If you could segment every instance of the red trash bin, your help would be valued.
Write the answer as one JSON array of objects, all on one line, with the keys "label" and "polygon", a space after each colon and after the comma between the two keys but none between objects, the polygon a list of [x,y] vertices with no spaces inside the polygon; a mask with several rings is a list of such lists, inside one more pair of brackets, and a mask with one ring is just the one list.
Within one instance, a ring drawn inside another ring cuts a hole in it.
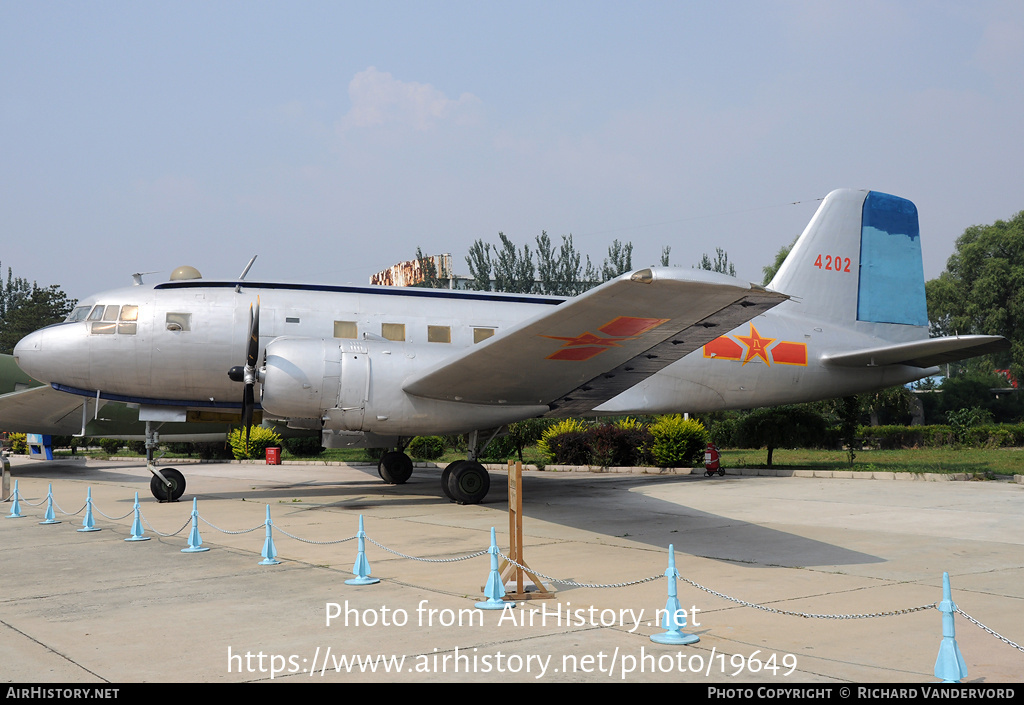
[{"label": "red trash bin", "polygon": [[266,450],[266,464],[271,465],[281,465],[281,447],[268,447]]}]

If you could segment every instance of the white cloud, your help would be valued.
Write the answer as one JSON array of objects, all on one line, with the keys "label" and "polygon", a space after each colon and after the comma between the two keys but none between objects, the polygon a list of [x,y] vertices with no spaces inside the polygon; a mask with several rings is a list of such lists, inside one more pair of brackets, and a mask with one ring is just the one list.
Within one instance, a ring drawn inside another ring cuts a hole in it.
[{"label": "white cloud", "polygon": [[464,93],[456,100],[450,99],[432,85],[398,80],[389,73],[380,71],[372,66],[354,76],[348,89],[352,107],[339,123],[339,130],[344,131],[355,128],[383,126],[404,126],[419,131],[429,130],[440,122],[454,122],[460,125],[476,122],[480,107],[480,99],[469,93]]}]

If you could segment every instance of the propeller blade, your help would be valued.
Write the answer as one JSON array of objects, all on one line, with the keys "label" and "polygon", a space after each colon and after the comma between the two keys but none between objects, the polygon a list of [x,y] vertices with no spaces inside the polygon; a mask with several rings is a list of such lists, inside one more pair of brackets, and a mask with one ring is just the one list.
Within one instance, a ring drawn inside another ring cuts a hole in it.
[{"label": "propeller blade", "polygon": [[254,308],[250,304],[250,318],[246,357],[246,363],[243,379],[245,385],[242,404],[242,423],[245,428],[246,444],[248,445],[255,403],[254,387],[256,379],[256,366],[258,361],[259,347],[259,318],[260,302],[258,297]]}]

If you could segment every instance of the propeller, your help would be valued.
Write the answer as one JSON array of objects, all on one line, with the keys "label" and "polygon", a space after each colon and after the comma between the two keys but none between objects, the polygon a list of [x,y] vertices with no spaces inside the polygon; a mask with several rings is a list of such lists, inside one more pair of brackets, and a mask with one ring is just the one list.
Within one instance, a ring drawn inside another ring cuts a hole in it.
[{"label": "propeller", "polygon": [[254,413],[255,399],[254,387],[256,380],[256,366],[258,361],[259,347],[259,328],[260,306],[259,297],[254,307],[250,304],[250,315],[246,357],[246,364],[244,368],[240,366],[233,366],[228,373],[229,377],[235,381],[240,381],[244,383],[244,388],[242,404],[242,424],[245,429],[246,445],[249,441],[250,429]]}]

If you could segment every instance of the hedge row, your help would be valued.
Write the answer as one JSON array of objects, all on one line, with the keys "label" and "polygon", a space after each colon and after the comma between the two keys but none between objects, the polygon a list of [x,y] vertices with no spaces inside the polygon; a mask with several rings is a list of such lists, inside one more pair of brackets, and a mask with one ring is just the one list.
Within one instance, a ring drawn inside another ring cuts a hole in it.
[{"label": "hedge row", "polygon": [[[882,449],[903,449],[960,445],[990,448],[1024,446],[1024,422],[1015,424],[995,424],[974,426],[963,430],[946,425],[906,426],[863,426],[858,429],[858,437],[862,439],[864,446]],[[963,434],[962,440],[957,438],[958,432]]]}]

